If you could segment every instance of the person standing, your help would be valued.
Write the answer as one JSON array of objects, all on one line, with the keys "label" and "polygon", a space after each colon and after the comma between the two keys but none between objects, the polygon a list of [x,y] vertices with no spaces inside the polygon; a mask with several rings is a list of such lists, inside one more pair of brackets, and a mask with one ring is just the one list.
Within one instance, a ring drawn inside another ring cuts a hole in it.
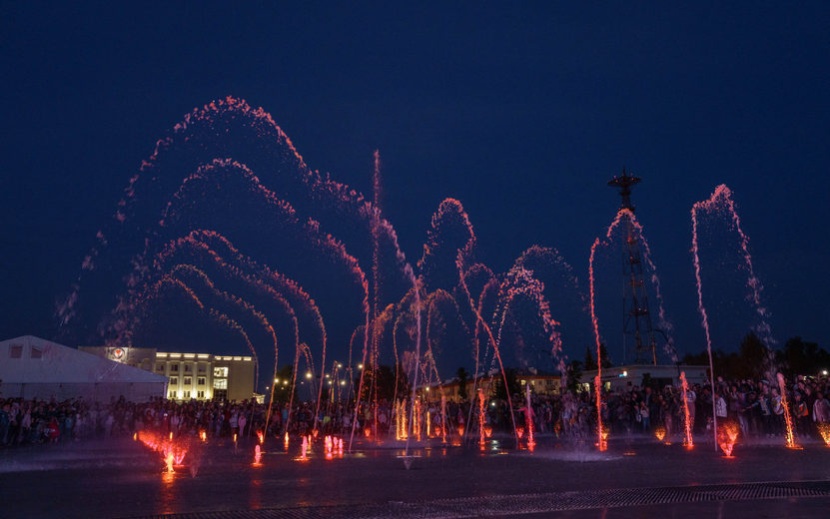
[{"label": "person standing", "polygon": [[821,425],[830,423],[830,404],[822,392],[818,391],[816,393],[816,399],[813,408],[813,419],[817,427],[821,427]]}]

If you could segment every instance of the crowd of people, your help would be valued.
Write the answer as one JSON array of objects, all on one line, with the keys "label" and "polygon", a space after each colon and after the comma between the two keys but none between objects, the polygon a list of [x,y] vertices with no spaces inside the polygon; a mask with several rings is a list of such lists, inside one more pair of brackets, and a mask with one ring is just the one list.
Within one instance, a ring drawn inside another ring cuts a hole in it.
[{"label": "crowd of people", "polygon": [[[252,400],[237,402],[196,401],[183,402],[161,399],[140,403],[117,399],[106,404],[76,399],[64,401],[0,398],[0,448],[128,436],[145,429],[180,435],[205,434],[212,438],[235,437],[242,441],[261,432],[269,436],[309,434],[313,431],[325,434],[393,435],[398,413],[412,419],[412,410],[405,399],[396,404],[381,399],[376,405],[363,403],[357,414],[352,403],[274,402],[271,408]],[[684,434],[687,412],[690,428],[694,434],[705,434],[715,422],[730,421],[738,424],[743,439],[781,436],[785,434],[785,405],[789,410],[797,436],[804,438],[817,438],[824,424],[830,424],[830,382],[827,378],[799,377],[785,383],[783,395],[776,380],[717,380],[713,388],[710,384],[694,384],[685,391],[676,386],[634,386],[607,392],[602,396],[600,414],[611,435],[628,434],[650,434],[661,427],[668,438]],[[511,433],[514,427],[526,429],[531,421],[535,433],[554,435],[564,441],[591,438],[597,429],[596,399],[590,392],[566,392],[555,396],[532,395],[529,408],[526,398],[515,395],[511,402],[492,399],[482,413],[476,402],[435,401],[420,403],[416,406],[417,423],[425,436],[438,435],[476,436],[483,414],[484,426],[497,433]]]}]

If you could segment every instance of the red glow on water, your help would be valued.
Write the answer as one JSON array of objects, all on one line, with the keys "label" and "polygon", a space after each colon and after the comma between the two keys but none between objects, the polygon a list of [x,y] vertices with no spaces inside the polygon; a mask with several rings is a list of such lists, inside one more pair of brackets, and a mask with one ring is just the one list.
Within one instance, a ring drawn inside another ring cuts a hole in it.
[{"label": "red glow on water", "polygon": [[310,442],[308,436],[303,436],[301,446],[300,452],[300,456],[296,460],[303,461],[308,461],[308,453],[310,449]]},{"label": "red glow on water", "polygon": [[344,452],[343,440],[339,438],[328,435],[324,437],[324,456],[326,460],[332,460],[336,458],[343,458]]},{"label": "red glow on water", "polygon": [[262,465],[261,460],[262,462],[262,454],[261,447],[258,443],[255,447],[254,452],[254,460],[252,465],[255,467],[258,467]]}]

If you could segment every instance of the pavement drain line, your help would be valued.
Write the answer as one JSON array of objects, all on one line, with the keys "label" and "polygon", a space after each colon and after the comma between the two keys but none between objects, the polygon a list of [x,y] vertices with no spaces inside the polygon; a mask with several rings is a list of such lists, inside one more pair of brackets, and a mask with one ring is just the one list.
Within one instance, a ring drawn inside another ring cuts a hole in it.
[{"label": "pavement drain line", "polygon": [[707,485],[680,487],[616,489],[610,490],[581,491],[441,499],[428,501],[288,508],[271,508],[252,510],[211,511],[151,516],[146,517],[173,519],[456,519],[510,514],[516,515],[547,512],[664,504],[770,499],[821,497],[830,497],[830,481],[814,481],[810,482],[777,482]]}]

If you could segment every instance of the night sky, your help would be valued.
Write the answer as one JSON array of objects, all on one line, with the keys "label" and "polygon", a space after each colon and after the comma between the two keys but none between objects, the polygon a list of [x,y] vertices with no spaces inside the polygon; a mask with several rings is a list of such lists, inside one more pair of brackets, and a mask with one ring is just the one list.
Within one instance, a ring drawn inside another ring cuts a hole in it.
[{"label": "night sky", "polygon": [[[632,197],[649,243],[680,354],[704,351],[692,260],[690,208],[724,183],[732,190],[768,310],[772,336],[781,344],[794,335],[830,348],[830,241],[827,233],[830,149],[830,6],[825,2],[758,2],[702,3],[690,7],[636,3],[553,5],[549,2],[282,3],[146,2],[112,6],[110,2],[1,2],[0,13],[0,115],[3,151],[0,155],[0,339],[27,334],[59,339],[56,307],[67,297],[100,230],[109,228],[125,188],[160,140],[191,110],[230,95],[269,112],[310,168],[371,197],[374,150],[381,152],[383,185],[382,207],[412,265],[420,258],[432,215],[447,196],[461,201],[476,231],[480,259],[500,274],[533,243],[556,248],[585,283],[591,243],[604,233],[620,205],[619,196],[605,183],[624,168],[643,178]],[[743,287],[746,275],[725,250],[701,259],[713,282],[703,290],[712,321],[726,321],[713,337],[716,348],[734,351],[750,323],[741,323],[729,309],[747,304],[717,276]],[[576,359],[584,356],[581,344],[567,352]]]}]

